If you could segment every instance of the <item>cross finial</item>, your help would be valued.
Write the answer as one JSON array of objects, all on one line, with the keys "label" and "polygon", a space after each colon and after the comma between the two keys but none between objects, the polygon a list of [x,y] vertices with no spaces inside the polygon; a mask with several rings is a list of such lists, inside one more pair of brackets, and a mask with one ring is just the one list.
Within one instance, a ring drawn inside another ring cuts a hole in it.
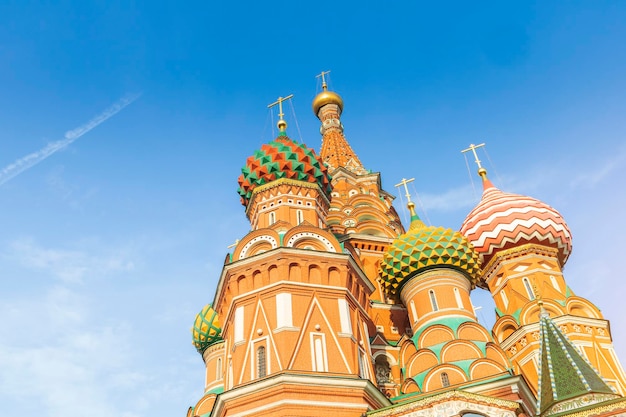
[{"label": "cross finial", "polygon": [[486,179],[486,175],[487,173],[486,169],[482,167],[480,159],[478,157],[476,150],[477,149],[485,146],[485,143],[482,143],[477,145],[471,144],[470,144],[468,148],[461,151],[463,153],[465,153],[470,151],[474,154],[475,161],[478,166],[478,174],[484,179]]},{"label": "cross finial", "polygon": [[236,239],[234,243],[230,245],[227,246],[228,249],[229,247],[229,249],[234,247],[238,245],[239,241],[239,239]]},{"label": "cross finial", "polygon": [[279,120],[277,124],[280,133],[285,134],[285,129],[286,131],[287,124],[283,118],[284,114],[282,105],[283,101],[291,99],[293,96],[293,94],[291,94],[285,97],[278,97],[277,101],[274,102],[268,105],[268,108],[271,108],[277,105],[279,106]]},{"label": "cross finial", "polygon": [[400,183],[396,184],[395,187],[405,186],[404,187],[408,203],[412,203],[411,201],[411,197],[408,189],[407,184],[413,181],[414,181],[415,178],[407,179],[403,178]]},{"label": "cross finial", "polygon": [[322,87],[323,91],[326,91],[327,89],[327,85],[325,77],[325,75],[329,74],[331,71],[329,70],[327,71],[323,71],[315,77],[318,78],[320,78],[321,76],[322,82]]}]

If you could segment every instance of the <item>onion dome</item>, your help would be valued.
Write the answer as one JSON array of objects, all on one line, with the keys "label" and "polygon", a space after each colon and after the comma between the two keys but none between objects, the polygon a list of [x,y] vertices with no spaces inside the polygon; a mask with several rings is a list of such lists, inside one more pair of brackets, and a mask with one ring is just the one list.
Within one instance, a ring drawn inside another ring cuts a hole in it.
[{"label": "onion dome", "polygon": [[341,97],[336,93],[328,90],[324,90],[317,95],[314,99],[312,105],[313,111],[316,116],[321,108],[322,107],[328,104],[336,104],[339,108],[340,114],[343,110],[343,101]]},{"label": "onion dome", "polygon": [[461,233],[467,237],[481,257],[483,265],[487,264],[497,252],[530,243],[551,247],[557,250],[560,264],[564,265],[572,250],[572,239],[570,230],[559,212],[545,203],[530,197],[503,192],[494,186],[486,175],[484,168],[478,171],[483,179],[483,194],[480,202],[467,216],[460,229]]},{"label": "onion dome", "polygon": [[209,346],[210,346],[223,340],[221,336],[221,326],[216,311],[212,308],[211,304],[207,304],[196,316],[192,330],[193,344],[201,355]]},{"label": "onion dome", "polygon": [[274,141],[264,145],[251,156],[247,160],[238,179],[239,186],[238,191],[243,205],[247,207],[255,188],[279,179],[283,178],[312,183],[316,183],[322,192],[329,198],[331,190],[330,179],[327,168],[313,150],[290,139],[282,132]]},{"label": "onion dome", "polygon": [[320,109],[324,106],[328,104],[336,104],[339,109],[339,116],[343,110],[343,101],[341,97],[336,93],[328,90],[328,89],[325,77],[326,74],[330,73],[330,71],[323,71],[318,77],[322,77],[322,91],[314,99],[312,105],[313,111],[316,116],[318,115]]},{"label": "onion dome", "polygon": [[411,223],[409,231],[397,237],[384,255],[379,270],[379,279],[387,295],[397,295],[406,281],[417,273],[435,267],[449,267],[462,271],[474,286],[480,273],[479,257],[467,239],[459,232],[441,227],[427,226],[421,221],[415,212],[413,203],[409,203],[409,208],[411,212]]}]

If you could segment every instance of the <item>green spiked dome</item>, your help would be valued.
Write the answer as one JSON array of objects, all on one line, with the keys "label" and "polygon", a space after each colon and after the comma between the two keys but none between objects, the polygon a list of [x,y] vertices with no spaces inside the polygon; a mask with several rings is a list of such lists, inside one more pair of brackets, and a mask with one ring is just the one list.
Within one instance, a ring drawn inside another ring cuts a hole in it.
[{"label": "green spiked dome", "polygon": [[411,203],[409,207],[411,211],[411,225],[409,231],[397,237],[384,255],[379,268],[379,281],[388,295],[393,296],[399,294],[401,288],[408,279],[417,273],[435,267],[446,266],[461,270],[474,286],[480,272],[479,256],[466,238],[458,232],[441,227],[426,226],[415,213]]},{"label": "green spiked dome", "polygon": [[247,206],[255,188],[279,179],[283,178],[317,184],[323,193],[329,197],[331,192],[330,177],[326,167],[313,150],[292,140],[282,133],[273,141],[264,145],[251,156],[247,160],[238,179],[239,186],[238,191],[243,205]]},{"label": "green spiked dome", "polygon": [[221,336],[221,326],[216,312],[212,307],[210,303],[197,314],[192,330],[193,344],[201,355],[209,346],[210,346],[223,340]]}]

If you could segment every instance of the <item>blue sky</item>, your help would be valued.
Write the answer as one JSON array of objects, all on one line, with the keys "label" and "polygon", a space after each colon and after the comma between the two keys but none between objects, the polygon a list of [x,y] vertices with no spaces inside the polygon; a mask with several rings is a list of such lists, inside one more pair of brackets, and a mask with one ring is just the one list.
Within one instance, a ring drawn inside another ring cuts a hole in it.
[{"label": "blue sky", "polygon": [[[236,179],[247,156],[276,134],[266,106],[280,96],[295,94],[286,110],[290,136],[320,150],[319,124],[309,106],[319,87],[314,75],[332,69],[330,86],[345,98],[344,121],[346,136],[366,167],[382,173],[384,189],[398,195],[393,186],[403,177],[416,177],[411,192],[420,194],[420,214],[433,224],[458,228],[479,197],[471,187],[478,184],[473,164],[470,177],[461,151],[471,143],[487,142],[487,154],[480,154],[493,180],[502,190],[530,195],[551,204],[563,214],[574,234],[574,251],[564,271],[571,289],[597,304],[611,323],[617,354],[626,361],[622,240],[626,231],[624,179],[626,175],[626,55],[626,5],[619,2],[522,2],[518,4],[450,2],[435,6],[425,2],[152,2],[76,1],[48,2],[5,1],[0,4],[0,278],[0,415],[125,417],[182,415],[202,394],[204,364],[191,345],[189,331],[195,314],[211,300],[228,246],[250,228],[236,193]],[[7,173],[31,154],[39,157],[52,149],[57,151],[9,179]],[[473,295],[483,322],[492,323],[494,314],[484,293]],[[95,127],[93,121],[116,104],[123,108]],[[396,207],[406,215],[398,198]]]}]

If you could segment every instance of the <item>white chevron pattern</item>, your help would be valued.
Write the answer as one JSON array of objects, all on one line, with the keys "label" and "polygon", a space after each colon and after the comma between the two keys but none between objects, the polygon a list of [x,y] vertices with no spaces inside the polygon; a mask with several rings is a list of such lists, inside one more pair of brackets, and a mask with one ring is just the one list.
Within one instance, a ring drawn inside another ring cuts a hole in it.
[{"label": "white chevron pattern", "polygon": [[480,254],[484,264],[496,253],[501,249],[513,247],[532,242],[542,244],[558,249],[561,265],[565,263],[572,249],[572,236],[566,223],[558,211],[546,204],[530,197],[503,192],[492,186],[484,191],[481,201],[469,214],[464,221],[460,231],[468,238]]}]

